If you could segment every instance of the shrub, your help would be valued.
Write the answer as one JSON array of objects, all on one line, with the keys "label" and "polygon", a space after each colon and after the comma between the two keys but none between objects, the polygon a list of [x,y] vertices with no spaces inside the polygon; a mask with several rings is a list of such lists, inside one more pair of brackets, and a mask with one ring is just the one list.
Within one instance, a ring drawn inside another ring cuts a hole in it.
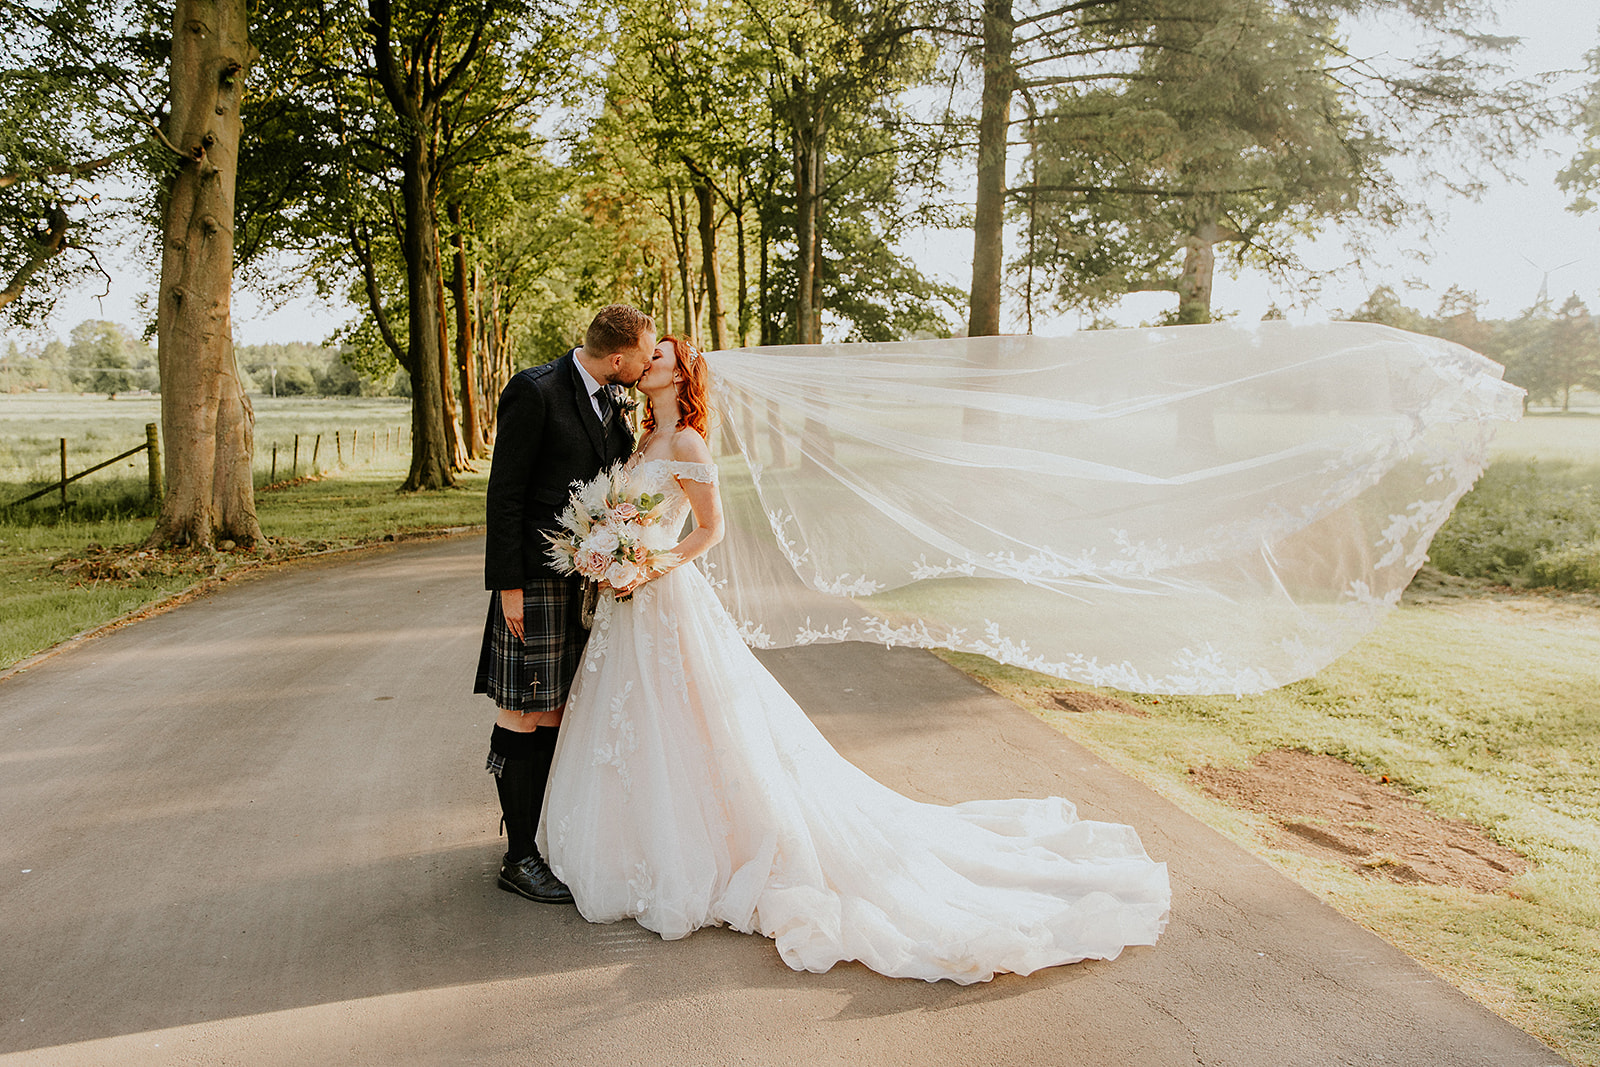
[{"label": "shrub", "polygon": [[1600,589],[1600,539],[1553,549],[1535,561],[1532,570],[1535,581],[1539,584],[1565,589]]},{"label": "shrub", "polygon": [[1564,463],[1541,464],[1532,460],[1506,460],[1493,463],[1474,490],[1463,498],[1430,547],[1430,562],[1442,571],[1464,577],[1484,578],[1513,585],[1556,585],[1566,588],[1600,588],[1600,499],[1596,492],[1600,471]]}]

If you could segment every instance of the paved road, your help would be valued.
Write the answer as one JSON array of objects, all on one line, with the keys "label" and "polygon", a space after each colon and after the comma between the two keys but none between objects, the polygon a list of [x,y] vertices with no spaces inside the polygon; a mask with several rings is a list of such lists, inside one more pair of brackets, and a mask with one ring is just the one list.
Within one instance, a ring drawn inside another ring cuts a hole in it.
[{"label": "paved road", "polygon": [[490,705],[467,692],[481,627],[480,541],[469,537],[289,569],[248,581],[63,653],[0,685],[0,1064],[143,1064],[1002,1065],[1553,1065],[1564,1061],[1199,823],[925,652],[844,645],[764,654],[764,659],[845,755],[904,793],[932,801],[1053,793],[1075,798],[1086,816],[1130,821],[1172,872],[1175,917],[1160,945],[1123,956],[970,987],[886,979],[849,964],[822,976],[788,971],[766,940],[713,929],[667,944],[630,923],[591,927],[571,910],[531,904],[495,889],[497,812],[483,764]]}]

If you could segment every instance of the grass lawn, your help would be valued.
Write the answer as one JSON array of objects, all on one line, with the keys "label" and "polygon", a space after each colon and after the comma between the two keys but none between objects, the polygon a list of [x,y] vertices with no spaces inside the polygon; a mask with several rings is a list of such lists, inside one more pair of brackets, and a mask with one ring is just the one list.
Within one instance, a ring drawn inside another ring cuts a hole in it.
[{"label": "grass lawn", "polygon": [[1600,464],[1600,410],[1584,410],[1565,414],[1555,411],[1533,411],[1518,422],[1498,427],[1491,449],[1493,458],[1514,458],[1547,461],[1564,461],[1581,464]]},{"label": "grass lawn", "polygon": [[[1460,603],[1403,606],[1353,651],[1311,679],[1246,698],[1115,695],[1148,712],[1148,719],[1112,710],[1065,712],[1051,696],[1067,687],[1060,681],[963,653],[941,655],[1276,865],[1347,914],[1580,1064],[1600,1065],[1600,840],[1600,601],[1503,596],[1462,599]],[[1239,810],[1199,789],[1190,768],[1244,766],[1256,752],[1293,747],[1343,758],[1371,775],[1387,775],[1436,813],[1473,822],[1533,862],[1507,892],[1490,894],[1362,876],[1346,865],[1276,848],[1271,818]]]}]

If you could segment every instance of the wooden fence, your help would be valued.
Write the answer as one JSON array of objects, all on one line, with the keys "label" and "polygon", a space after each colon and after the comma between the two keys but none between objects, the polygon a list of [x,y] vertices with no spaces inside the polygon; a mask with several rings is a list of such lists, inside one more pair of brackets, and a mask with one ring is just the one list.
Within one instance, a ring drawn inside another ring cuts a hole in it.
[{"label": "wooden fence", "polygon": [[150,499],[160,501],[163,492],[159,434],[157,423],[150,423],[145,426],[146,440],[137,446],[109,459],[69,476],[68,471],[68,438],[59,438],[61,479],[29,495],[8,503],[7,508],[34,500],[56,491],[60,491],[60,503],[64,508],[68,503],[67,486],[87,475],[145,451],[148,456],[148,482]]},{"label": "wooden fence", "polygon": [[[69,476],[68,438],[59,438],[61,478],[28,495],[3,505],[8,508],[35,500],[59,491],[62,506],[68,505],[67,486],[87,475],[143,452],[148,454],[148,482],[150,499],[159,502],[163,493],[162,468],[158,424],[150,423],[146,425],[146,440],[138,446]],[[409,439],[408,427],[401,426],[377,430],[369,428],[365,435],[358,428],[332,431],[336,463],[358,462],[364,452],[369,460],[377,457],[380,451],[387,453],[406,446]],[[310,454],[309,468],[312,474],[317,474],[321,446],[326,433],[302,434],[293,434],[292,443],[283,446],[290,464],[289,478],[297,478],[304,437]],[[271,446],[269,485],[277,481],[280,444],[275,441]]]},{"label": "wooden fence", "polygon": [[[406,445],[409,439],[408,427],[400,426],[378,430],[369,428],[364,436],[358,428],[333,430],[334,461],[340,466],[360,460],[363,450],[369,460],[376,458],[381,449],[386,454]],[[283,449],[290,464],[288,478],[297,479],[303,438],[310,453],[309,471],[313,476],[319,473],[318,462],[325,433],[305,434],[293,434],[291,442],[284,444],[274,441],[271,446],[268,485],[278,482],[279,450]]]}]

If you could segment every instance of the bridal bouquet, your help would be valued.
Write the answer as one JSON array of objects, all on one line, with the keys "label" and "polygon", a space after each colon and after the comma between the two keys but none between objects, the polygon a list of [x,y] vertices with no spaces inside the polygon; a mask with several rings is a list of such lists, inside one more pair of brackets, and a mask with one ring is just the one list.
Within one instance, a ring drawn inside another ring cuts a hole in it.
[{"label": "bridal bouquet", "polygon": [[561,532],[544,534],[551,544],[547,551],[556,571],[566,574],[575,573],[594,581],[605,581],[615,587],[626,587],[639,579],[652,565],[660,569],[678,562],[670,551],[645,547],[642,536],[645,528],[656,522],[665,494],[640,492],[630,482],[627,471],[620,464],[573,490],[567,507],[557,519]]}]

